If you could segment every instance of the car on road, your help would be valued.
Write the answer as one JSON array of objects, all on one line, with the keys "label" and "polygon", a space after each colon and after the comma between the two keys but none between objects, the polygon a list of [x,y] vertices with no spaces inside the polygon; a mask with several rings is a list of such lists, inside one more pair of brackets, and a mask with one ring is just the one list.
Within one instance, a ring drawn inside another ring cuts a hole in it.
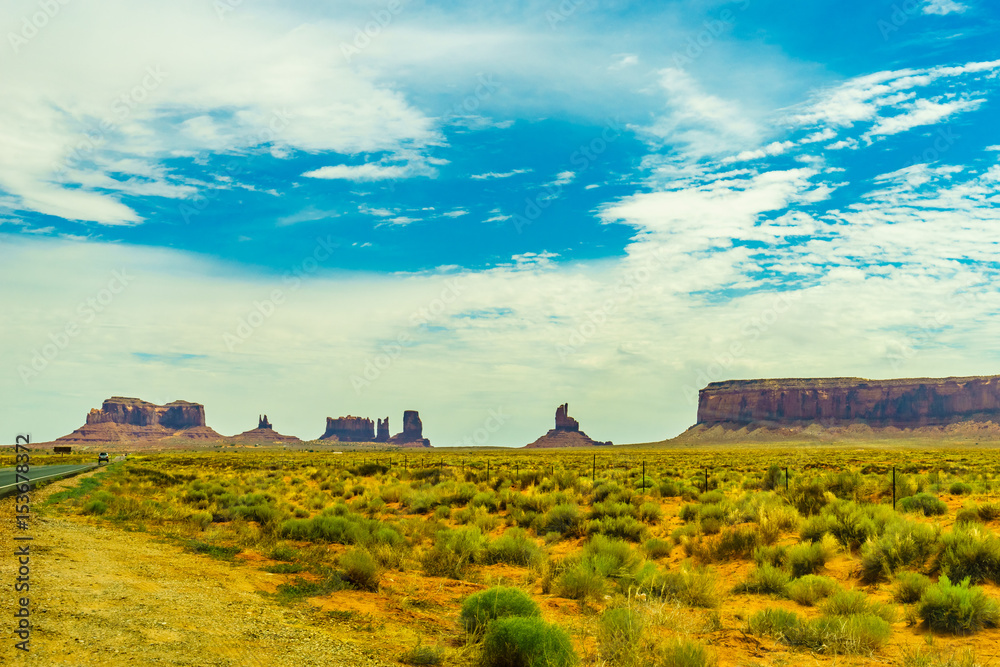
[{"label": "car on road", "polygon": [[98,459],[98,466],[102,463],[109,463],[110,461],[109,454],[106,452],[100,452]]}]

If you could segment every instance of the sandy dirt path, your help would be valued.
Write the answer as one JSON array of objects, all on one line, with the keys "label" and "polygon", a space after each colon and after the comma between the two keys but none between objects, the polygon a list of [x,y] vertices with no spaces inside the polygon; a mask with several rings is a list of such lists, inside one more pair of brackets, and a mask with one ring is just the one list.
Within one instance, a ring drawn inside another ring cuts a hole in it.
[{"label": "sandy dirt path", "polygon": [[[15,648],[16,599],[25,594],[13,592],[18,567],[14,535],[21,535],[14,523],[14,497],[0,501],[0,665],[89,666],[201,665],[224,666],[263,665],[333,665],[375,667],[386,665],[336,629],[313,626],[306,614],[265,599],[258,592],[273,587],[269,574],[190,553],[143,533],[125,532],[52,515],[34,519],[31,525],[30,586],[32,635],[28,654]],[[51,493],[75,484],[77,480],[64,480],[32,493],[32,504],[39,504]]]}]

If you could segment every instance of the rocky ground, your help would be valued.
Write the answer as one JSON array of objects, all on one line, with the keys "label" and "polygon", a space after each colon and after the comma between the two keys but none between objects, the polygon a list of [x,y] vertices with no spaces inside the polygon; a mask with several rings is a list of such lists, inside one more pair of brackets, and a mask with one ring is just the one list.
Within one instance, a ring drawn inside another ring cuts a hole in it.
[{"label": "rocky ground", "polygon": [[[17,573],[14,540],[14,497],[0,499],[0,588],[0,664],[58,666],[233,665],[332,665],[376,667],[386,664],[334,628],[317,625],[314,618],[276,603],[259,594],[274,587],[269,574],[188,552],[143,533],[107,529],[52,515],[34,518],[31,527],[31,607],[33,628],[29,654],[15,649],[13,616],[16,602],[12,589]],[[76,482],[61,481],[32,494],[32,505],[40,505],[46,496]]]}]

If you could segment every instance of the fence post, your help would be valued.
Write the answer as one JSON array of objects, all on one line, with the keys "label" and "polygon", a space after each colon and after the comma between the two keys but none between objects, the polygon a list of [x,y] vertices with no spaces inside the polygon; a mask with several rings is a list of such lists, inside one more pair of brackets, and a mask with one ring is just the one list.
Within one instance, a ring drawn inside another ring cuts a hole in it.
[{"label": "fence post", "polygon": [[892,469],[892,489],[893,509],[896,510],[896,483],[895,466]]},{"label": "fence post", "polygon": [[705,475],[704,490],[706,494],[708,492],[709,480],[709,473],[707,468],[706,467],[704,471]]},{"label": "fence post", "polygon": [[643,460],[642,463],[642,489],[643,495],[645,492],[645,460]]},{"label": "fence post", "polygon": [[785,482],[785,489],[787,492],[788,488],[788,482],[789,484],[788,475],[788,468],[786,465],[785,471],[786,475]]},{"label": "fence post", "polygon": [[596,481],[596,454],[594,454],[592,473],[592,484],[597,482]]},{"label": "fence post", "polygon": [[487,484],[489,484],[490,480],[490,474],[489,459],[487,459],[486,474],[487,472]]}]

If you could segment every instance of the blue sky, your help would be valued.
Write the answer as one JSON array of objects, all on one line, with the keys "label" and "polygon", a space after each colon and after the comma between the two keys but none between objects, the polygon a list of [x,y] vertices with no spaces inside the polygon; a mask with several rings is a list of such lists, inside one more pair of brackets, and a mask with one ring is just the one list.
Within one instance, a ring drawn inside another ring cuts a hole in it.
[{"label": "blue sky", "polygon": [[[398,431],[403,409],[419,409],[434,444],[522,445],[550,428],[555,406],[567,400],[583,428],[600,441],[641,442],[671,437],[694,422],[696,390],[709,381],[743,377],[853,375],[876,377],[996,374],[998,198],[1000,194],[999,10],[983,0],[909,0],[905,2],[563,2],[475,3],[368,1],[308,3],[202,1],[41,4],[16,0],[0,9],[0,268],[8,317],[0,332],[0,399],[9,411],[4,439],[28,429],[41,441],[69,432],[108,395],[133,395],[160,403],[181,398],[206,404],[209,424],[227,435],[253,427],[252,417],[266,411],[278,429],[307,439],[321,434],[327,415],[387,416]],[[508,416],[494,433],[483,426],[497,409]]]}]

